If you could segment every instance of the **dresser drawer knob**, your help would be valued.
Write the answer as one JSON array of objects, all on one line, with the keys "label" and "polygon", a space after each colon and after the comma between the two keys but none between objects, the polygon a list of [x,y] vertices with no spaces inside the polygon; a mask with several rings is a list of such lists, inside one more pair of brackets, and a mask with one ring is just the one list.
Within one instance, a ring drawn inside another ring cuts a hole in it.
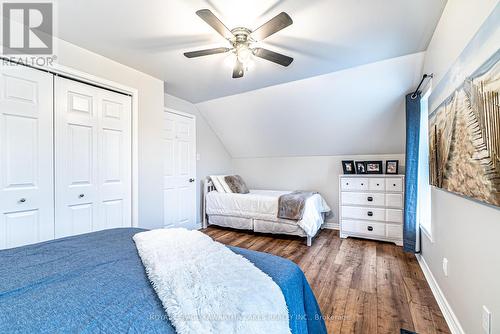
[{"label": "dresser drawer knob", "polygon": [[373,231],[373,227],[372,226],[368,226],[367,229],[369,231]]},{"label": "dresser drawer knob", "polygon": [[368,203],[369,202],[373,202],[373,196],[372,198],[371,196],[367,198]]},{"label": "dresser drawer knob", "polygon": [[364,186],[364,183],[361,183],[361,186]]},{"label": "dresser drawer knob", "polygon": [[373,212],[372,211],[368,211],[367,214],[370,218],[371,217],[373,216]]},{"label": "dresser drawer knob", "polygon": [[347,182],[346,184],[348,187],[349,183],[349,182]]},{"label": "dresser drawer knob", "polygon": [[393,184],[394,187],[396,187],[396,184]]}]

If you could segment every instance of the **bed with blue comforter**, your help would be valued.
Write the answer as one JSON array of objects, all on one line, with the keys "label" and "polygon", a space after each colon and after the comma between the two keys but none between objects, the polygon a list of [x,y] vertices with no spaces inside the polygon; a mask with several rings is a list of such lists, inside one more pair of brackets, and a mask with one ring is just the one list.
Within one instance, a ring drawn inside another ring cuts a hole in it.
[{"label": "bed with blue comforter", "polygon": [[[0,333],[176,333],[148,279],[132,237],[142,229],[127,228],[102,231],[6,250],[0,251]],[[279,285],[285,298],[290,316],[290,327],[293,334],[304,333],[319,334],[327,332],[315,297],[302,271],[291,261],[265,253],[230,247],[232,251],[242,255],[267,274]]]}]

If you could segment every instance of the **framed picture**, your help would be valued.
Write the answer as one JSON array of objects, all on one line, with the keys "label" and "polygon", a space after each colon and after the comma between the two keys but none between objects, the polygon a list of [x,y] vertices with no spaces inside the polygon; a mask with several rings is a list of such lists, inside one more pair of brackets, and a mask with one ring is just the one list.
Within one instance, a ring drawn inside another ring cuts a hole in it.
[{"label": "framed picture", "polygon": [[387,160],[386,163],[386,168],[385,173],[388,174],[393,174],[397,175],[398,173],[398,169],[399,161],[397,160]]},{"label": "framed picture", "polygon": [[355,163],[356,169],[356,173],[359,174],[366,174],[366,166],[364,161],[356,161]]},{"label": "framed picture", "polygon": [[382,161],[367,161],[365,162],[366,174],[383,174],[383,165]]},{"label": "framed picture", "polygon": [[484,23],[436,87],[433,86],[428,105],[430,113],[428,117],[430,178],[431,185],[500,208],[500,106],[499,102],[500,88],[500,53],[498,49],[498,14],[493,14]]},{"label": "framed picture", "polygon": [[356,170],[355,166],[354,161],[350,160],[348,161],[342,161],[343,173],[346,174],[356,174]]}]

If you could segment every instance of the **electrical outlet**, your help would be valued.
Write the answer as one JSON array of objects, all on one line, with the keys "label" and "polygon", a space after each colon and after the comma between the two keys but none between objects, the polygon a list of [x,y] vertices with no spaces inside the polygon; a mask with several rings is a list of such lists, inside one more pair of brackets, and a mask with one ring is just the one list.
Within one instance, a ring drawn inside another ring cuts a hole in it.
[{"label": "electrical outlet", "polygon": [[487,307],[483,305],[482,316],[482,326],[485,334],[491,334],[491,314]]},{"label": "electrical outlet", "polygon": [[448,278],[448,260],[447,258],[443,258],[442,269],[443,267],[443,272],[446,278],[447,276]]}]

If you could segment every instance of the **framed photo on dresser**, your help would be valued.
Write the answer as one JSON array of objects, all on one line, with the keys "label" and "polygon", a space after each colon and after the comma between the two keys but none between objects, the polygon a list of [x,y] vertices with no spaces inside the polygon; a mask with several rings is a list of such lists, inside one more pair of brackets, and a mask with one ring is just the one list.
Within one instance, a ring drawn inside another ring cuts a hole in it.
[{"label": "framed photo on dresser", "polygon": [[387,160],[386,163],[386,167],[385,174],[393,175],[397,175],[398,173],[399,161],[397,160]]},{"label": "framed photo on dresser", "polygon": [[355,165],[353,160],[350,160],[346,161],[342,161],[343,173],[346,174],[356,174],[356,170]]},{"label": "framed photo on dresser", "polygon": [[357,161],[355,162],[356,172],[358,174],[366,174],[366,166],[364,161]]},{"label": "framed photo on dresser", "polygon": [[367,161],[365,162],[366,168],[366,174],[383,174],[383,165],[382,161]]}]

